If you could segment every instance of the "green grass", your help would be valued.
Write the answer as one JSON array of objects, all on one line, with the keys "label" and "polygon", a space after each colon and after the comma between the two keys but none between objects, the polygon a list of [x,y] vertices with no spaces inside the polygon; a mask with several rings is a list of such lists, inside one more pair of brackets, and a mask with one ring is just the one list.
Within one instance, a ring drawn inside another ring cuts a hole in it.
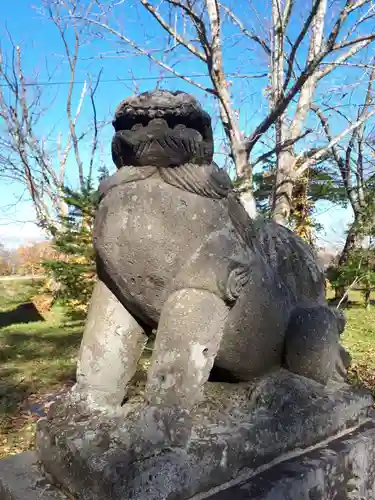
[{"label": "green grass", "polygon": [[350,379],[354,384],[363,386],[369,389],[375,395],[375,305],[372,305],[369,310],[364,309],[362,298],[360,292],[354,291],[349,293],[349,304],[345,311],[348,320],[346,329],[342,338],[342,342],[352,356],[352,364],[350,374]]},{"label": "green grass", "polygon": [[[19,305],[29,302],[39,284],[28,281],[0,281],[0,324],[5,325],[0,328],[0,457],[26,450],[32,448],[37,417],[30,413],[30,403],[43,402],[47,394],[59,389],[74,382],[76,359],[83,329],[83,322],[70,320],[61,306],[54,306],[51,311],[37,321],[21,324],[24,312],[17,309]],[[342,340],[352,355],[353,360],[350,378],[353,383],[367,387],[375,393],[375,306],[368,311],[363,308],[360,292],[351,292],[349,296],[350,303],[347,309],[348,324]]]},{"label": "green grass", "polygon": [[0,281],[0,311],[6,311],[11,309],[15,307],[24,302],[27,302],[31,297],[38,289],[40,285],[40,280],[35,280],[33,281],[29,279],[24,280],[20,279],[18,280]]},{"label": "green grass", "polygon": [[37,283],[14,281],[1,281],[0,286],[0,324],[5,326],[0,327],[0,457],[32,447],[36,416],[30,415],[29,402],[42,400],[44,395],[74,381],[76,357],[83,329],[82,321],[70,321],[66,318],[62,307],[55,306],[40,320],[27,323],[20,323],[23,313],[16,310],[20,304],[29,302],[37,287]]}]

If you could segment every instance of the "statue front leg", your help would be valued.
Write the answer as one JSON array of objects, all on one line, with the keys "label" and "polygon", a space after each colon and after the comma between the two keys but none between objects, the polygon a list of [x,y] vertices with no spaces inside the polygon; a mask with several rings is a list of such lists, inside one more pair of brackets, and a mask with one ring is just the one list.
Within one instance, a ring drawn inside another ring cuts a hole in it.
[{"label": "statue front leg", "polygon": [[190,289],[186,288],[173,293],[166,302],[161,313],[146,389],[146,397],[151,405],[177,406],[188,409],[201,399],[203,385],[207,381],[219,347],[228,313],[228,306],[216,295],[203,289]]},{"label": "statue front leg", "polygon": [[127,385],[135,373],[139,359],[143,351],[147,338],[140,326],[104,283],[99,280],[95,285],[87,317],[79,355],[77,371],[77,383],[75,389],[95,404],[105,404],[113,406],[120,406],[125,395]]}]

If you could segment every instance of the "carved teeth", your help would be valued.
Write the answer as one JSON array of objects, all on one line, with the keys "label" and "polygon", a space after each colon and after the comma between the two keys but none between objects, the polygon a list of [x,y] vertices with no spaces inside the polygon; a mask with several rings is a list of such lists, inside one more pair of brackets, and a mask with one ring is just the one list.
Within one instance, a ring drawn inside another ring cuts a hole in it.
[{"label": "carved teeth", "polygon": [[135,131],[143,128],[143,125],[140,123],[136,123],[138,124],[133,125],[131,129],[133,131]]}]

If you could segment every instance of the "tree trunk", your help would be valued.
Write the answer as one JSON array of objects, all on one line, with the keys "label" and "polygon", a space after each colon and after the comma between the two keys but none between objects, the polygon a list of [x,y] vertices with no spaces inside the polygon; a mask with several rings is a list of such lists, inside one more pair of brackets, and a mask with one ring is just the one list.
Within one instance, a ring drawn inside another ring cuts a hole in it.
[{"label": "tree trunk", "polygon": [[348,261],[351,251],[352,251],[357,248],[359,244],[358,239],[357,233],[355,229],[356,227],[356,221],[354,221],[351,227],[348,232],[344,247],[341,254],[338,262],[338,266],[342,266],[346,264]]},{"label": "tree trunk", "polygon": [[273,199],[273,206],[272,210],[273,214],[273,219],[278,223],[282,225],[286,225],[288,221],[291,209],[294,181],[295,183],[294,174],[294,157],[291,151],[287,150],[285,151],[281,151],[278,155],[278,164],[276,176],[276,182]]},{"label": "tree trunk", "polygon": [[[358,222],[358,216],[356,216],[354,221],[348,232],[346,239],[345,244],[338,261],[338,267],[344,266],[348,262],[351,252],[356,249],[359,245],[358,236],[356,229]],[[347,288],[343,285],[335,288],[335,301],[340,301],[344,296],[346,292]],[[347,303],[348,299],[348,294],[343,302]]]},{"label": "tree trunk", "polygon": [[240,147],[234,148],[235,143],[232,143],[232,154],[233,158],[236,163],[237,179],[242,179],[238,189],[241,202],[249,216],[254,220],[257,216],[257,208],[253,193],[252,171],[250,166],[249,166],[247,153],[245,149]]},{"label": "tree trunk", "polygon": [[313,245],[313,238],[311,222],[311,204],[308,196],[309,180],[309,169],[307,169],[303,175],[296,181],[293,192],[293,203],[291,215],[293,216],[295,227],[295,232],[310,245]]}]

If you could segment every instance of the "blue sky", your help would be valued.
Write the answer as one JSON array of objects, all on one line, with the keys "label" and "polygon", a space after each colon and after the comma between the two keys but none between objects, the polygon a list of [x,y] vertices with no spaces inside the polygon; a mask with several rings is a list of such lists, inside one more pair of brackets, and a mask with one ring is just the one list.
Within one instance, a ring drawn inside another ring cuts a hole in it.
[{"label": "blue sky", "polygon": [[[108,51],[123,50],[121,44],[111,44],[106,40],[90,40],[83,48],[77,76],[78,82],[84,81],[89,71],[95,76],[102,67],[102,83],[98,91],[96,100],[98,115],[103,119],[110,120],[117,104],[124,98],[136,91],[152,90],[161,76],[170,75],[162,72],[145,58],[126,55],[122,58],[102,58],[103,54],[108,55]],[[30,80],[37,69],[39,82],[47,79],[47,71],[55,71],[53,78],[54,82],[65,82],[68,78],[67,66],[61,59],[63,48],[54,28],[49,21],[42,18],[32,5],[40,6],[39,0],[18,0],[4,2],[0,24],[1,31],[6,26],[16,43],[22,44],[24,68]],[[25,197],[15,207],[14,202],[22,196],[22,188],[13,184],[2,185],[0,189],[2,213],[0,217],[0,240],[13,246],[42,236],[33,222],[32,207]],[[235,104],[240,113],[241,128],[248,134],[267,112],[266,100],[261,96],[267,78],[229,78],[232,82],[231,91],[235,97]],[[228,28],[223,35],[231,42],[226,43],[225,62],[227,73],[238,73],[253,76],[265,73],[264,57],[260,49],[250,50],[232,28]],[[163,33],[143,10],[134,8],[129,16],[124,10],[117,19],[120,27],[133,39],[143,43],[147,38],[149,47],[161,46]],[[66,135],[67,127],[64,110],[67,85],[60,84],[52,87],[45,87],[44,101],[49,104],[48,112],[40,124],[39,132],[43,134],[52,129]],[[321,239],[335,245],[342,240],[344,229],[350,218],[350,211],[321,204],[318,220],[326,227]],[[208,94],[179,80],[170,78],[161,82],[161,88],[178,89],[192,92],[209,112],[215,114],[215,102]],[[192,57],[177,51],[173,62],[178,70],[186,74],[201,74],[205,72],[204,66]],[[249,28],[266,29],[266,18],[267,2],[260,0],[255,2],[260,18],[248,15]],[[108,125],[102,138],[103,148],[100,154],[102,160],[112,169],[109,153],[110,147],[111,127]],[[217,161],[222,163],[221,128],[215,119]],[[358,101],[361,90],[349,91],[341,101],[342,106]],[[333,84],[342,84],[342,74],[338,73],[323,85],[334,96]],[[86,103],[80,118],[80,126],[83,131],[92,111]],[[82,83],[77,83],[74,89],[74,103],[77,104],[82,87]],[[68,170],[68,182],[74,185],[75,172]],[[240,9],[249,2],[243,0],[235,2],[236,8]],[[348,78],[348,86],[355,81],[357,73],[353,72]],[[208,78],[197,77],[198,82],[210,86]],[[299,25],[292,23],[290,35],[299,29]],[[337,119],[333,125],[339,131],[341,124]],[[136,80],[136,85],[131,81],[115,81],[132,78]],[[84,151],[83,160],[89,156]]]}]

